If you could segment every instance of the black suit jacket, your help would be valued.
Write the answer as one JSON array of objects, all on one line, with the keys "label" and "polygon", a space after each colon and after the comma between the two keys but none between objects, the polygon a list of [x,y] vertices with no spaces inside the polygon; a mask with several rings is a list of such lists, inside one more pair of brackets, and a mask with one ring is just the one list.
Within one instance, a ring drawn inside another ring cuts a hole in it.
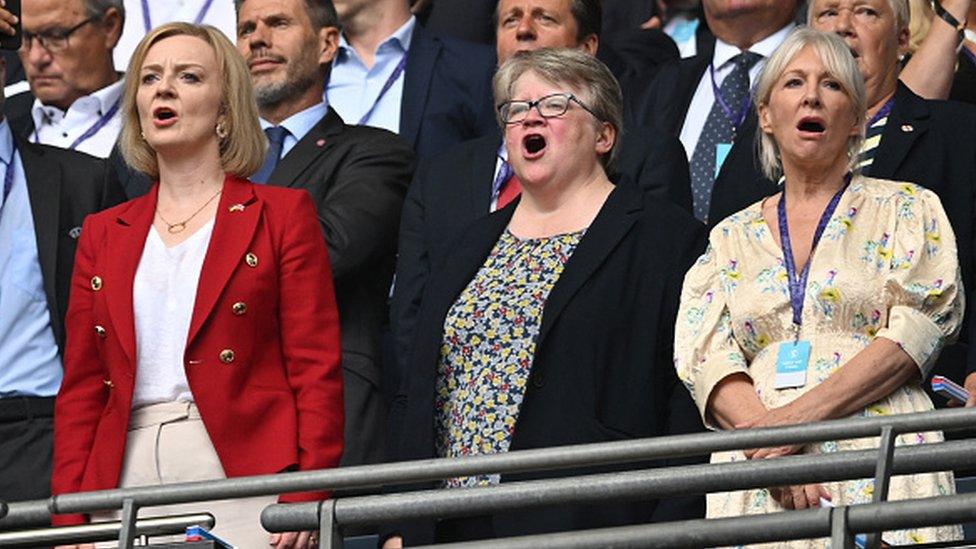
[{"label": "black suit jacket", "polygon": [[437,35],[417,24],[412,36],[404,77],[399,134],[413,147],[419,157],[431,155],[463,141],[495,132],[497,127],[492,99],[491,84],[496,62],[493,48]]},{"label": "black suit jacket", "polygon": [[385,455],[386,405],[381,393],[380,331],[387,318],[387,302],[395,258],[396,234],[403,201],[414,167],[413,153],[403,140],[388,131],[364,126],[347,126],[332,108],[279,162],[269,177],[269,184],[306,189],[313,198],[329,252],[341,325],[345,413],[345,447],[341,464],[348,465],[377,462]]},{"label": "black suit jacket", "polygon": [[[421,161],[407,195],[400,226],[396,281],[391,308],[391,321],[396,341],[396,353],[402,363],[409,355],[417,312],[432,266],[439,264],[450,250],[453,243],[477,220],[489,214],[492,187],[501,139],[497,134],[469,141],[449,149],[445,153]],[[634,181],[651,196],[678,205],[688,211],[692,210],[688,166],[683,147],[677,139],[659,132],[639,128],[624,133],[616,170],[625,180]]]},{"label": "black suit jacket", "polygon": [[[660,129],[675,137],[679,136],[696,89],[711,60],[711,50],[696,56],[667,64],[660,69],[652,84],[644,94],[632,96],[627,106],[628,117],[633,124],[643,124]],[[716,224],[727,216],[776,191],[776,186],[760,173],[756,156],[755,140],[758,123],[754,108],[750,107],[746,119],[714,183],[708,219],[710,225]]]},{"label": "black suit jacket", "polygon": [[[30,140],[35,128],[31,110],[35,98],[29,91],[9,97],[4,103],[3,109],[8,119],[14,134],[26,140]],[[146,175],[132,169],[125,161],[117,145],[107,159],[124,191],[126,200],[146,194],[152,182]]]},{"label": "black suit jacket", "polygon": [[35,230],[39,262],[43,279],[43,286],[51,319],[52,330],[62,354],[65,340],[64,319],[68,303],[70,283],[77,242],[85,216],[122,202],[125,198],[114,171],[105,161],[82,153],[30,143],[15,134],[14,139],[23,164]]},{"label": "black suit jacket", "polygon": [[[677,380],[672,361],[673,330],[683,274],[703,245],[704,228],[681,208],[646,196],[633,184],[621,183],[616,187],[585,234],[551,292],[545,306],[529,380],[511,444],[511,450],[637,438],[701,429],[700,423],[687,392]],[[435,382],[444,319],[451,305],[477,272],[511,218],[516,203],[477,221],[433,272],[424,297],[407,376],[390,412],[397,445],[394,457],[401,461],[435,456],[434,408]],[[702,498],[680,501],[609,504],[501,513],[491,517],[496,535],[505,536],[694,517],[703,514]],[[410,545],[432,541],[431,523],[414,521],[399,528]],[[579,470],[556,473],[505,475],[501,481],[579,474]]]}]

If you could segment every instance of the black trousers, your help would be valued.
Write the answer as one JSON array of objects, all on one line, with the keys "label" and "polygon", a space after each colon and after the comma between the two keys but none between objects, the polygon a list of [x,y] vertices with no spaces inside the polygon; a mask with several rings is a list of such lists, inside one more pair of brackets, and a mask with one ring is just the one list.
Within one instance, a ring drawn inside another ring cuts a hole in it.
[{"label": "black trousers", "polygon": [[0,501],[8,502],[46,498],[50,496],[50,484],[53,444],[53,423],[54,397],[8,397],[0,399]]}]

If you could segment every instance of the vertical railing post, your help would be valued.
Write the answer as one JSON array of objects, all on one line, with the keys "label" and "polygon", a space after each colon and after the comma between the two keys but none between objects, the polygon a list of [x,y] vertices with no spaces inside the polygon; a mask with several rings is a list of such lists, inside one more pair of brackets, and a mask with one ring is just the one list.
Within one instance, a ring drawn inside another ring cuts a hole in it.
[{"label": "vertical railing post", "polygon": [[842,506],[831,509],[830,519],[831,525],[831,549],[854,549],[854,537],[848,526],[848,520],[847,516],[848,506]]},{"label": "vertical railing post", "polygon": [[119,549],[132,549],[134,544],[136,520],[138,512],[138,506],[132,498],[125,498],[123,504],[121,518],[121,526],[119,534]]},{"label": "vertical railing post", "polygon": [[[878,452],[879,454],[874,482],[873,502],[878,503],[886,501],[888,496],[895,443],[897,437],[892,426],[888,425],[882,428]],[[867,549],[876,549],[881,546],[881,532],[871,532],[866,535],[865,545]]]},{"label": "vertical railing post", "polygon": [[335,499],[330,499],[321,503],[319,510],[319,549],[343,549],[343,540],[335,514]]}]

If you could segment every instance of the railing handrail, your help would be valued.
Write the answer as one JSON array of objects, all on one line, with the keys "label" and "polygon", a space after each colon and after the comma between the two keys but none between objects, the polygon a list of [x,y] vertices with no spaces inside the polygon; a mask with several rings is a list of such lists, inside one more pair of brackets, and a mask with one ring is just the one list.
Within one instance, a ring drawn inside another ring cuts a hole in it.
[{"label": "railing handrail", "polygon": [[415,549],[537,549],[542,546],[551,549],[578,549],[596,547],[707,547],[740,545],[800,539],[831,537],[835,513],[846,513],[847,529],[852,533],[932,526],[965,522],[976,520],[976,493],[890,502],[862,504],[843,508],[824,508],[715,519],[705,519],[566,532],[419,547]]},{"label": "railing handrail", "polygon": [[[487,515],[498,512],[566,504],[591,504],[603,502],[662,498],[795,484],[819,483],[873,477],[878,453],[872,449],[812,455],[799,455],[767,460],[705,464],[514,482],[468,490],[458,489],[447,490],[437,489],[391,494],[342,498],[334,502],[334,518],[343,528],[367,526],[419,519]],[[949,469],[970,464],[976,452],[976,439],[895,448],[891,473],[900,475]],[[262,512],[262,525],[270,532],[305,530],[317,527],[319,520],[319,503],[272,504]]]},{"label": "railing handrail", "polygon": [[976,427],[976,408],[969,408],[872,417],[856,417],[815,423],[759,429],[700,433],[602,443],[545,448],[463,458],[443,458],[270,475],[59,495],[48,499],[11,503],[7,517],[0,519],[0,529],[46,523],[52,514],[77,513],[119,509],[127,499],[138,507],[308,491],[359,488],[432,481],[453,477],[490,473],[511,473],[637,462],[748,448],[878,436],[884,427],[889,426],[897,433],[940,430],[949,431]]},{"label": "railing handrail", "polygon": [[[34,547],[56,545],[66,543],[83,543],[116,540],[122,527],[121,521],[108,521],[81,525],[31,529],[14,532],[0,532],[0,547]],[[215,525],[215,517],[209,513],[191,513],[175,515],[137,519],[135,530],[136,535],[142,536],[174,535],[184,533],[187,527],[197,525],[210,529]]]}]

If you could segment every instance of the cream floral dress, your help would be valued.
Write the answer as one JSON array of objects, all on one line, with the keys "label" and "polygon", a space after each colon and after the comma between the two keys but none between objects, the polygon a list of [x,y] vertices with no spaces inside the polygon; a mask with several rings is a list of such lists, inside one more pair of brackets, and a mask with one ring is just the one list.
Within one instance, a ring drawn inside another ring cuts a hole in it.
[{"label": "cream floral dress", "polygon": [[[937,196],[917,185],[856,177],[844,193],[813,255],[804,304],[801,338],[812,343],[805,387],[778,390],[773,387],[778,344],[792,337],[792,315],[782,251],[769,230],[758,202],[721,222],[711,231],[709,247],[685,277],[676,329],[675,360],[678,375],[692,394],[708,427],[714,428],[704,408],[716,383],[732,373],[748,374],[766,408],[781,407],[825,380],[877,337],[891,339],[913,358],[925,378],[942,346],[955,336],[961,322],[964,304],[954,235]],[[707,517],[722,517],[783,511],[766,489],[708,494]],[[951,472],[895,477],[891,481],[889,499],[919,498],[955,492]],[[859,415],[872,416],[930,410],[933,404],[916,383],[909,383],[861,411]],[[959,526],[886,532],[882,539],[893,545],[962,538]],[[873,494],[873,479],[826,484],[836,505],[871,502]],[[823,453],[877,447],[878,438],[808,444],[803,453]],[[941,432],[899,435],[899,446],[942,440]],[[745,460],[742,452],[714,453],[712,463]],[[826,539],[776,545],[792,547],[824,547]]]}]

